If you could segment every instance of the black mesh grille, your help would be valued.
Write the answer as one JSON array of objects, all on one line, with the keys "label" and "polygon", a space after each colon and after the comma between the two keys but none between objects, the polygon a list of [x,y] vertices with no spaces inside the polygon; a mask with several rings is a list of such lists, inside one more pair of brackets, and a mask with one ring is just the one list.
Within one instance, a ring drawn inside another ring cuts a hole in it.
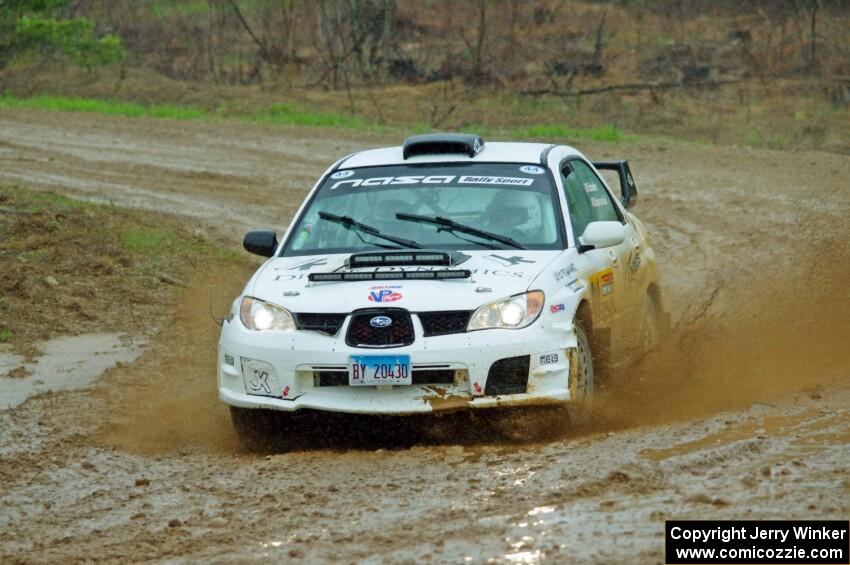
[{"label": "black mesh grille", "polygon": [[[356,347],[383,348],[404,346],[413,343],[415,337],[410,315],[406,309],[367,309],[353,312],[348,328],[346,342],[349,346]],[[388,317],[392,323],[383,327],[374,327],[370,321],[378,317]]]},{"label": "black mesh grille", "polygon": [[485,394],[491,396],[500,395],[525,393],[527,389],[527,385],[530,362],[530,356],[515,357],[502,359],[492,364],[488,373],[488,377],[485,389]]},{"label": "black mesh grille", "polygon": [[322,371],[314,371],[314,386],[320,387],[335,386],[347,386],[349,382],[349,376],[347,371],[343,370],[326,370]]},{"label": "black mesh grille", "polygon": [[425,337],[435,336],[465,332],[472,311],[443,311],[441,312],[426,312],[417,314],[423,326]]},{"label": "black mesh grille", "polygon": [[326,313],[297,313],[295,315],[297,324],[300,329],[316,331],[332,335],[336,335],[345,319],[346,314]]},{"label": "black mesh grille", "polygon": [[453,384],[455,371],[450,369],[446,370],[436,369],[424,369],[420,370],[414,370],[412,373],[412,378],[413,384]]}]

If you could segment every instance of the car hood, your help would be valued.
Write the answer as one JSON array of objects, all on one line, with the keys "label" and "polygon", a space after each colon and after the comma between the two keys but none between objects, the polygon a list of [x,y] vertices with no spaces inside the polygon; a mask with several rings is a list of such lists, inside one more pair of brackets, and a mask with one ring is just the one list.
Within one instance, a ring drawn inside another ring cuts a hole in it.
[{"label": "car hood", "polygon": [[266,263],[256,274],[246,289],[246,294],[283,306],[294,312],[345,313],[361,308],[397,307],[415,311],[470,310],[497,299],[526,291],[539,273],[564,251],[531,251],[527,250],[497,251],[463,251],[464,259],[451,268],[471,270],[472,275],[469,279],[446,280],[413,280],[309,282],[309,273],[444,269],[440,267],[407,266],[403,267],[374,267],[349,270],[344,266],[349,254],[274,258]]}]

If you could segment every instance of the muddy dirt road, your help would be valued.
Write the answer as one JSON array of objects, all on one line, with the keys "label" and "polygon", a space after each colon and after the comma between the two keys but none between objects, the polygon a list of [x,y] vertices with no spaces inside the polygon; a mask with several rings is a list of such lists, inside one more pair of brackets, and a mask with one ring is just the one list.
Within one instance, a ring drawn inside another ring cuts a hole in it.
[{"label": "muddy dirt road", "polygon": [[[217,334],[207,311],[210,293],[223,305],[237,292],[247,273],[230,268],[201,273],[182,304],[135,360],[110,369],[87,389],[44,392],[0,413],[0,561],[118,560],[249,561],[271,558],[329,561],[661,562],[665,518],[847,518],[850,513],[850,294],[850,244],[850,158],[822,153],[785,153],[644,141],[631,144],[580,144],[591,158],[629,157],[642,194],[637,210],[653,232],[676,330],[667,345],[609,385],[594,406],[568,426],[554,426],[548,415],[504,415],[496,419],[439,418],[407,425],[365,419],[307,422],[267,453],[247,453],[237,448],[225,411],[215,398],[214,351]],[[252,126],[235,123],[184,123],[4,109],[0,114],[0,181],[185,215],[191,223],[237,243],[247,226],[284,226],[316,176],[335,158],[355,149],[399,140],[351,133]]]}]

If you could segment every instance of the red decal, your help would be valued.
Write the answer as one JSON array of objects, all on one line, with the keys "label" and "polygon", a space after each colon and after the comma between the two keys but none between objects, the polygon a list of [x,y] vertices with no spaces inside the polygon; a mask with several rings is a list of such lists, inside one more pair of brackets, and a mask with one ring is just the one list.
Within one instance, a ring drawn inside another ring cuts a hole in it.
[{"label": "red decal", "polygon": [[283,395],[284,397],[288,396],[290,389],[289,385],[288,387],[287,385],[283,390]]},{"label": "red decal", "polygon": [[474,384],[474,388],[476,393],[481,393],[481,388],[478,382],[475,382]]},{"label": "red decal", "polygon": [[369,292],[368,301],[379,302],[393,302],[398,300],[402,298],[402,294],[388,289],[384,289],[382,290]]}]

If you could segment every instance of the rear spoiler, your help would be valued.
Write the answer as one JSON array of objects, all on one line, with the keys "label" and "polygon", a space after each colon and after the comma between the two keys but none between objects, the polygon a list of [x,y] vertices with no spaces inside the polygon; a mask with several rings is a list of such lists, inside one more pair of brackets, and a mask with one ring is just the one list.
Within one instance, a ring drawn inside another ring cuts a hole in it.
[{"label": "rear spoiler", "polygon": [[619,177],[621,196],[621,202],[625,208],[630,208],[637,202],[638,196],[638,192],[632,176],[628,162],[624,160],[616,161],[603,161],[593,162],[594,167],[598,170],[612,170],[617,172]]}]

